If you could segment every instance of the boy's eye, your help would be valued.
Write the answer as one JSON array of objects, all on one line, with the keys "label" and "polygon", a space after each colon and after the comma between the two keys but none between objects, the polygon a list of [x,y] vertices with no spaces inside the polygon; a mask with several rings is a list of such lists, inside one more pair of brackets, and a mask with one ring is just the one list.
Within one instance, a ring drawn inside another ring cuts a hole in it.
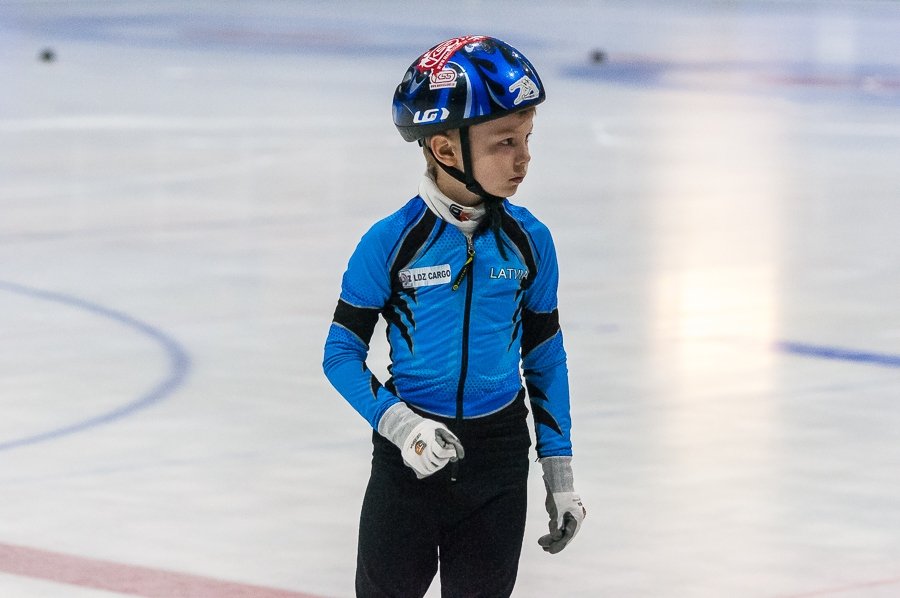
[{"label": "boy's eye", "polygon": [[532,134],[529,133],[525,135],[524,139],[518,139],[514,137],[506,138],[502,139],[498,144],[502,146],[516,146],[520,141],[526,144],[529,142]]}]

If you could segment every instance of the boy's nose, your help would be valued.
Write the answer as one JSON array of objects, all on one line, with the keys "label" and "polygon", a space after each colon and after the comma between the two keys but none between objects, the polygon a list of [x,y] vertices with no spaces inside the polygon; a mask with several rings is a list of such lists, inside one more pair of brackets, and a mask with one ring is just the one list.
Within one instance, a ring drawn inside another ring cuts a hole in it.
[{"label": "boy's nose", "polygon": [[527,164],[531,158],[529,149],[527,144],[522,144],[520,154],[519,152],[517,163],[521,164],[523,163]]}]

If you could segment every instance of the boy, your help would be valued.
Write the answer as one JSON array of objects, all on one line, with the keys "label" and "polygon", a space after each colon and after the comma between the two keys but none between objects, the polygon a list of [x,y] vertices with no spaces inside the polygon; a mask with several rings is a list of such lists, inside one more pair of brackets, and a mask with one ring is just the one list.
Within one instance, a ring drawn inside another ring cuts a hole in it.
[{"label": "boy", "polygon": [[[469,36],[443,41],[418,58],[408,69],[393,98],[393,120],[404,139],[422,145],[428,167],[415,198],[366,232],[350,260],[325,348],[324,370],[331,383],[374,428],[372,470],[361,512],[356,579],[357,597],[422,597],[440,566],[442,597],[509,597],[515,584],[525,524],[529,437],[520,364],[523,370],[547,492],[550,533],[538,540],[546,552],[559,553],[577,533],[586,514],[573,487],[567,369],[557,310],[557,263],[550,232],[526,210],[507,201],[524,179],[530,159],[528,148],[536,106],[546,98],[543,86],[531,63],[510,45],[489,36]],[[383,384],[365,367],[368,345],[379,315],[385,317],[391,353],[390,378]]]}]

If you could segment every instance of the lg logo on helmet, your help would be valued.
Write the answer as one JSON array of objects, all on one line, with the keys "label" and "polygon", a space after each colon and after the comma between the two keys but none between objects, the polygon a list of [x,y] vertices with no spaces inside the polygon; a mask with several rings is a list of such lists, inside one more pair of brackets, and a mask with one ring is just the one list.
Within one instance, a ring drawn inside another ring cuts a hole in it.
[{"label": "lg logo on helmet", "polygon": [[413,118],[414,123],[419,124],[428,123],[445,120],[450,114],[449,110],[445,108],[438,109],[431,109],[424,111],[416,111]]}]

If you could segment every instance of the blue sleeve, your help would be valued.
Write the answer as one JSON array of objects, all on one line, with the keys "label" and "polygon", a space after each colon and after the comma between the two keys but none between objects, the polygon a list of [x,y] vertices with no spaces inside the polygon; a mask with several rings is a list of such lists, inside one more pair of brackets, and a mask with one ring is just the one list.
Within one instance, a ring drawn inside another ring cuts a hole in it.
[{"label": "blue sleeve", "polygon": [[400,400],[385,388],[369,370],[366,364],[370,340],[380,313],[390,295],[389,270],[389,257],[390,247],[381,242],[380,228],[377,224],[364,235],[350,259],[342,280],[341,294],[325,344],[323,367],[326,377],[340,394],[375,428],[384,412]]},{"label": "blue sleeve", "polygon": [[536,276],[526,292],[523,319],[522,356],[525,381],[532,409],[535,429],[537,455],[541,457],[572,455],[570,407],[567,363],[557,306],[558,268],[555,248],[549,230],[541,224],[532,233],[531,237],[538,267]]}]

